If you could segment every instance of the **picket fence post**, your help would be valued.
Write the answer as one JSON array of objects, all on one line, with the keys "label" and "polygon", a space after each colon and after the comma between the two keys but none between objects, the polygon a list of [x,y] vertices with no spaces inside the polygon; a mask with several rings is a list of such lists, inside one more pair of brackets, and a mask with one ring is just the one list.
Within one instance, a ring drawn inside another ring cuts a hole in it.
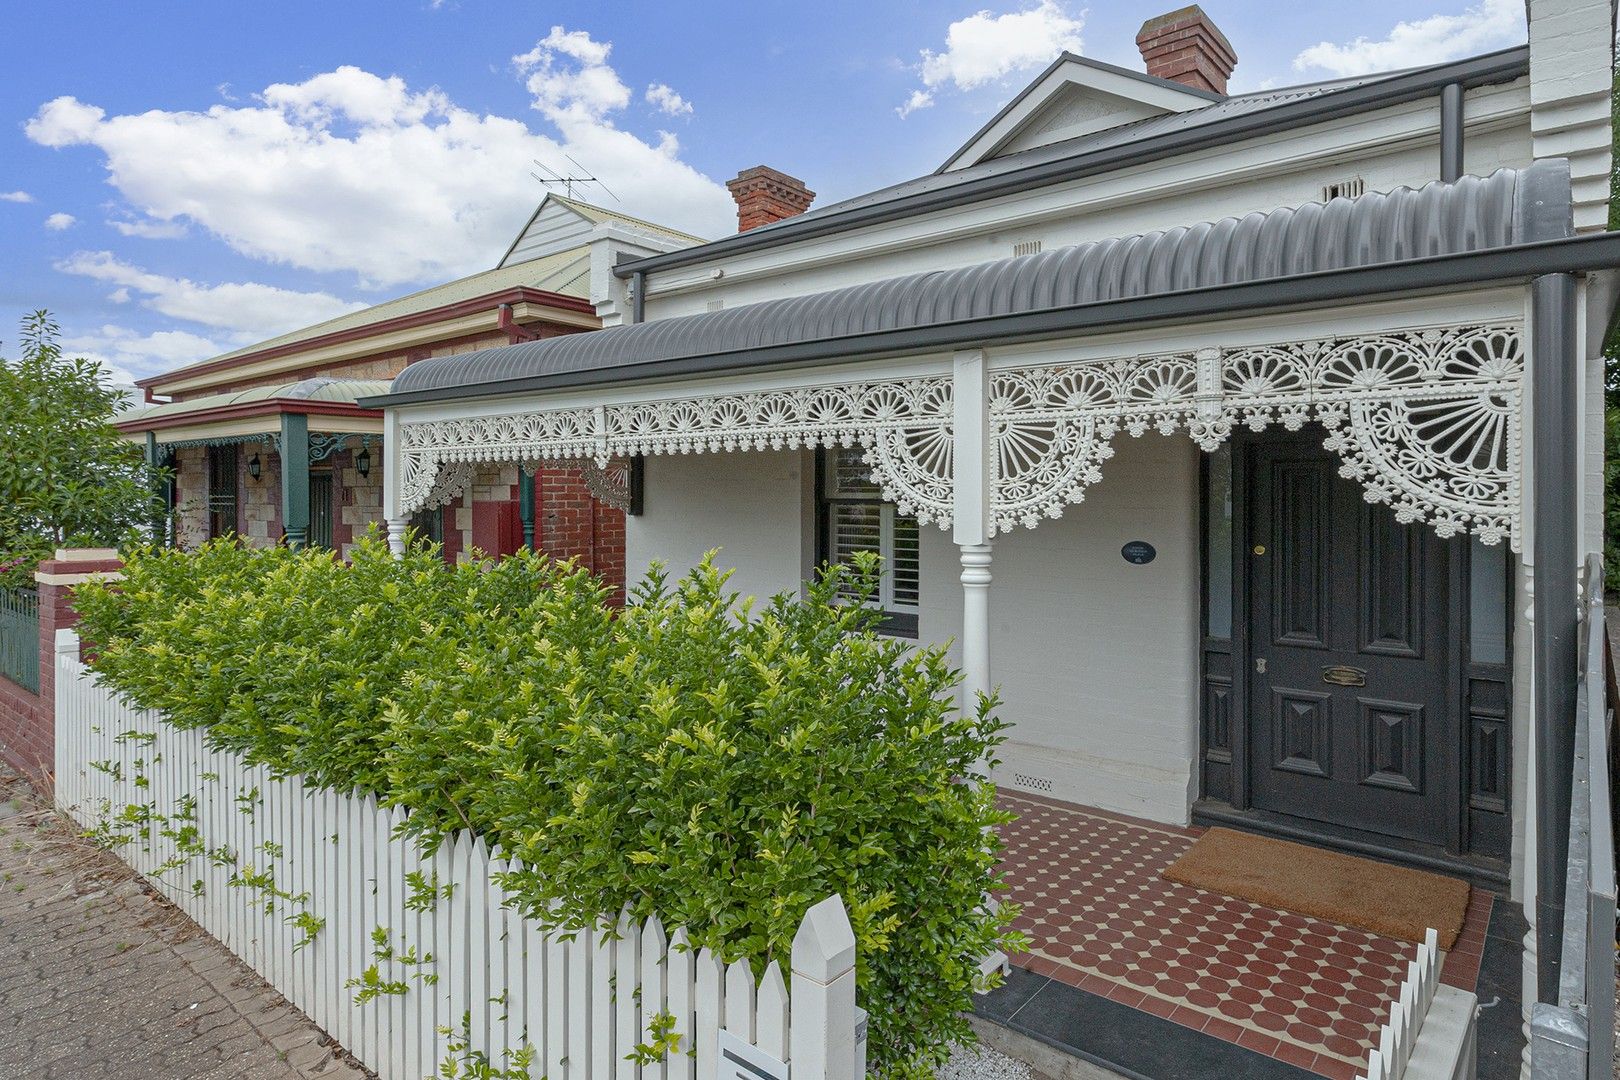
[{"label": "picket fence post", "polygon": [[791,954],[791,1009],[790,1060],[795,1080],[854,1080],[856,1058],[855,937],[842,901],[835,894],[810,908],[794,937]]}]

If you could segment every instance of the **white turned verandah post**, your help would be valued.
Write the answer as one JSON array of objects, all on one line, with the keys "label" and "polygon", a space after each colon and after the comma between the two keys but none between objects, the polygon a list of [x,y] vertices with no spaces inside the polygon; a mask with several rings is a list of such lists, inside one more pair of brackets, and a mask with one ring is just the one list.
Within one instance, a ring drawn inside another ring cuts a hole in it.
[{"label": "white turned verandah post", "polygon": [[384,417],[383,481],[384,514],[387,525],[387,539],[391,551],[396,558],[403,556],[405,549],[405,535],[409,519],[400,510],[400,493],[403,476],[404,456],[401,450],[401,426],[397,410],[388,409]]},{"label": "white turned verandah post", "polygon": [[960,549],[963,601],[962,662],[964,677],[964,708],[973,708],[978,695],[991,693],[989,598],[992,554],[990,539],[991,501],[994,481],[988,395],[988,372],[983,350],[955,352],[952,363],[954,448],[953,457],[953,539]]}]

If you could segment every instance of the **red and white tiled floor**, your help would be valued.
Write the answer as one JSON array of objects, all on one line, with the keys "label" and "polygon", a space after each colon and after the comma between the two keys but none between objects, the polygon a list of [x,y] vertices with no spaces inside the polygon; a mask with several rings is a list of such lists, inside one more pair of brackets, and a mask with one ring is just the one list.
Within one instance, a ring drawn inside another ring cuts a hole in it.
[{"label": "red and white tiled floor", "polygon": [[[1020,818],[1002,829],[1008,901],[1023,908],[1014,925],[1029,937],[1029,951],[1011,958],[1015,965],[1326,1076],[1358,1076],[1415,949],[1408,943],[1167,881],[1159,874],[1189,848],[1202,830],[1157,825],[1017,792],[1002,791],[1002,805]],[[1441,981],[1472,990],[1478,977],[1492,897],[1475,889],[1458,943],[1442,960]]]}]

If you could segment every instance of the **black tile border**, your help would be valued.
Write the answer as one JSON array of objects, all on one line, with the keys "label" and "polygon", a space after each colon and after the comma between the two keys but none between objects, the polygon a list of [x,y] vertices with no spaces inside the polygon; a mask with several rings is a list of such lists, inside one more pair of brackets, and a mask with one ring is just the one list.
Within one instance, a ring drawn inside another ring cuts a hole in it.
[{"label": "black tile border", "polygon": [[1154,1015],[1016,967],[1001,988],[975,998],[975,1012],[979,1017],[1122,1075],[1131,1080],[1233,1080],[1321,1080],[1315,1073]]}]

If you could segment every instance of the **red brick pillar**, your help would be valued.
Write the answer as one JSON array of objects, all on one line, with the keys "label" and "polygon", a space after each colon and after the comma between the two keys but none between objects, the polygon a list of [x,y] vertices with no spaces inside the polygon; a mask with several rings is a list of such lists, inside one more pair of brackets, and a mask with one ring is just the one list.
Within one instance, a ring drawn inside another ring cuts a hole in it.
[{"label": "red brick pillar", "polygon": [[75,627],[79,617],[72,605],[72,589],[87,580],[118,578],[123,564],[113,549],[99,548],[91,549],[58,549],[53,559],[40,563],[35,574],[39,595],[39,644],[40,662],[39,693],[30,717],[19,718],[22,722],[9,725],[0,734],[0,749],[9,763],[20,770],[49,795],[53,784],[54,762],[56,655],[56,631]]}]

